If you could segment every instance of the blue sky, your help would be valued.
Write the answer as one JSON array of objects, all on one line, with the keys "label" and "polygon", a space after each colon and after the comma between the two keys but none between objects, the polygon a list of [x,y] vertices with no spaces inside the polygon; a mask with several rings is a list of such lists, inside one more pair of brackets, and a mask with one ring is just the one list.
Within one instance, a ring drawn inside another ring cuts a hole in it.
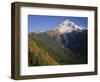
[{"label": "blue sky", "polygon": [[38,31],[42,29],[44,30],[48,30],[53,28],[57,26],[62,22],[67,19],[74,22],[79,25],[83,26],[87,28],[88,24],[88,18],[86,17],[76,17],[62,16],[49,16],[43,15],[45,16],[41,15],[28,15],[28,32],[34,32]]}]

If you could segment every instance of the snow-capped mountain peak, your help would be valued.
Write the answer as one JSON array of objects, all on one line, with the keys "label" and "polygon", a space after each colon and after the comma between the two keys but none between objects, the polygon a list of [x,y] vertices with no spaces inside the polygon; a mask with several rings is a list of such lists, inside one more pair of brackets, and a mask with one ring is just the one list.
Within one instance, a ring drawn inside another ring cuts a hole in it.
[{"label": "snow-capped mountain peak", "polygon": [[42,26],[42,28],[37,30],[36,33],[43,33],[47,31],[44,29],[43,28]]},{"label": "snow-capped mountain peak", "polygon": [[73,31],[78,31],[80,32],[86,29],[84,28],[83,28],[80,26],[69,20],[65,20],[65,21],[61,23],[57,28],[56,26],[56,29],[60,34],[65,33],[69,33]]}]

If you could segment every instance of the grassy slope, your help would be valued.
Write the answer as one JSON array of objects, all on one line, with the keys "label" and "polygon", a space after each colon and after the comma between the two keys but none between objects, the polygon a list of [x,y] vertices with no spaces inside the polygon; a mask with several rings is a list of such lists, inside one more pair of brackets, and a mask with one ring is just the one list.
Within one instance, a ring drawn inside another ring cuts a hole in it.
[{"label": "grassy slope", "polygon": [[[31,51],[30,49],[29,49],[31,52],[31,54],[37,53],[35,55],[35,57],[38,52],[38,56],[37,56],[39,60],[40,58],[40,61],[43,55],[43,58],[42,60],[47,61],[48,59],[50,62],[50,59],[54,60],[52,61],[55,62],[56,60],[56,63],[49,63],[44,64],[44,62],[43,62],[38,65],[45,65],[49,64],[48,65],[52,64],[51,65],[61,64],[60,65],[68,64],[72,64],[77,63],[77,61],[76,63],[77,59],[75,55],[76,54],[73,54],[70,50],[62,48],[62,47],[59,42],[60,41],[53,40],[55,39],[51,37],[46,34],[42,34],[32,35],[32,34],[28,36],[30,37],[32,41],[31,42],[33,43],[30,43],[29,48],[31,46]],[[34,47],[35,45],[35,48],[37,47],[39,49],[35,49],[33,50],[35,51],[32,51],[32,50]],[[44,57],[44,55],[43,54],[47,54],[49,56]],[[39,56],[39,54],[41,54],[42,53],[42,55]],[[48,58],[49,57],[50,57],[52,58]]]},{"label": "grassy slope", "polygon": [[49,53],[41,47],[38,47],[38,46],[35,41],[30,38],[29,38],[28,42],[29,46],[29,57],[30,57],[29,61],[29,65],[57,65],[58,63],[50,57]]}]

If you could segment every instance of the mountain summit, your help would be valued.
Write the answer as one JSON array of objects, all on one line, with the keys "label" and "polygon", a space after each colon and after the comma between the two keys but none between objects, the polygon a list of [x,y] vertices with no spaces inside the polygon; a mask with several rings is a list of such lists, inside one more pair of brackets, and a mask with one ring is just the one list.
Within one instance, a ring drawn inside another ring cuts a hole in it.
[{"label": "mountain summit", "polygon": [[60,33],[61,34],[65,33],[69,33],[73,31],[76,31],[81,32],[85,30],[86,30],[86,28],[75,23],[69,20],[66,20],[64,21],[54,29],[56,31]]}]

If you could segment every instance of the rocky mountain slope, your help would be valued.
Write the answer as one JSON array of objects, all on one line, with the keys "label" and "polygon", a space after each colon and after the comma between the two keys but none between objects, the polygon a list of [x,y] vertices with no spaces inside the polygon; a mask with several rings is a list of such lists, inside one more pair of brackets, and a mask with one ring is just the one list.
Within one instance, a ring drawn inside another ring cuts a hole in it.
[{"label": "rocky mountain slope", "polygon": [[[47,31],[33,32],[29,33],[29,38],[30,38],[31,38],[31,43],[34,42],[35,42],[38,47],[42,49],[40,50],[38,50],[38,54],[39,55],[34,58],[38,60],[38,56],[44,54],[45,57],[45,53],[40,54],[42,53],[40,53],[41,50],[45,50],[48,54],[54,61],[52,61],[57,63],[55,64],[54,65],[58,65],[58,64],[62,65],[73,64],[86,64],[87,62],[87,34],[88,30],[85,27],[78,25],[75,23],[69,20],[66,20],[64,21],[56,27],[52,29]],[[29,57],[30,55],[35,56],[36,53],[37,54],[34,50],[35,48],[30,45],[29,46]],[[38,65],[53,65],[52,63],[47,64],[44,58],[43,61],[45,61],[45,64],[38,64],[40,63],[39,60],[37,66]],[[30,51],[30,47],[31,47],[33,51]],[[32,59],[30,59],[29,62],[32,62]],[[31,67],[34,64],[30,64]],[[29,39],[29,40],[30,43],[30,39]],[[30,54],[31,52],[32,54]],[[32,55],[33,53],[34,55]],[[29,58],[31,58],[30,56]]]}]

